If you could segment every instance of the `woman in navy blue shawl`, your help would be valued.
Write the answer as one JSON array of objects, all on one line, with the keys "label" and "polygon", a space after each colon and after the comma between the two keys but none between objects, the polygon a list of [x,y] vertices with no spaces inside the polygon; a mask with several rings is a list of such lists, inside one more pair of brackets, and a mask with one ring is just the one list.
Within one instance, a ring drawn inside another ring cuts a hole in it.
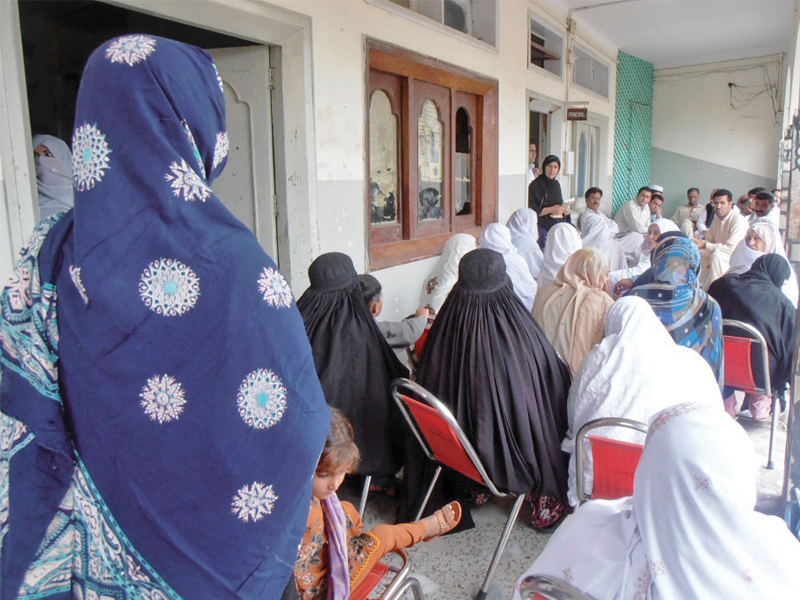
[{"label": "woman in navy blue shawl", "polygon": [[74,598],[278,598],[289,579],[307,517],[312,476],[330,421],[299,312],[287,282],[244,225],[233,217],[208,186],[223,169],[228,149],[222,86],[208,52],[151,35],[130,35],[105,43],[89,58],[79,90],[73,138],[75,209],[39,223],[2,298],[2,386],[0,390],[0,540],[1,597]]}]

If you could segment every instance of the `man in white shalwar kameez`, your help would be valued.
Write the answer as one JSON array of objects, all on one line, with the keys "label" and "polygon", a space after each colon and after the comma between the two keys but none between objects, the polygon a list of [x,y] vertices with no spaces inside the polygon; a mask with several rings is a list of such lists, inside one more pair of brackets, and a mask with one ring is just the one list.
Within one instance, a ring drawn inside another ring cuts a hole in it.
[{"label": "man in white shalwar kameez", "polygon": [[698,188],[690,188],[687,192],[687,204],[680,206],[673,215],[672,220],[686,236],[691,239],[694,235],[697,223],[705,217],[705,206],[699,206],[699,200],[700,194]]},{"label": "man in white shalwar kameez", "polygon": [[616,238],[618,231],[618,224],[599,209],[603,193],[601,189],[596,187],[591,187],[584,193],[586,208],[579,221],[579,227],[582,237],[583,247],[594,247],[601,251],[609,258],[612,271],[628,268],[627,262],[623,248]]},{"label": "man in white shalwar kameez", "polygon": [[754,211],[755,219],[751,220],[751,224],[757,219],[767,222],[774,226],[776,230],[780,230],[780,209],[777,205],[776,197],[768,191],[758,192],[755,197]]},{"label": "man in white shalwar kameez", "polygon": [[619,231],[617,238],[624,250],[629,263],[635,260],[636,251],[640,248],[650,222],[650,214],[649,203],[651,199],[651,190],[647,187],[641,187],[638,192],[636,197],[623,204],[616,213],[615,218]]},{"label": "man in white shalwar kameez", "polygon": [[731,254],[739,242],[744,239],[749,225],[747,219],[733,209],[732,193],[725,189],[719,189],[714,194],[712,201],[715,213],[715,218],[705,235],[704,240],[695,239],[693,240],[700,250],[701,256],[701,271],[699,279],[699,283],[703,290],[707,290],[711,283],[726,273],[730,266]]}]

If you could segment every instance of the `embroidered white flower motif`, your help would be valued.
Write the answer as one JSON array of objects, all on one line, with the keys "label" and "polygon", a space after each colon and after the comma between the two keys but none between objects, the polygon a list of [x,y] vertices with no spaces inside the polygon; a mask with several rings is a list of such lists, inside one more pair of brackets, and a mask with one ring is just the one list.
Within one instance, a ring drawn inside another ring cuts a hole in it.
[{"label": "embroidered white flower motif", "polygon": [[708,477],[699,475],[694,475],[695,489],[697,491],[711,491],[711,482]]},{"label": "embroidered white flower motif", "polygon": [[91,189],[102,180],[105,170],[109,168],[109,162],[108,155],[112,152],[109,148],[103,133],[93,124],[85,123],[74,131],[72,141],[72,155],[73,177],[76,187],[80,191]]},{"label": "embroidered white flower motif", "polygon": [[81,275],[81,268],[74,265],[70,265],[69,270],[70,276],[72,281],[84,302],[84,303],[88,305],[89,301],[85,288],[82,282]]},{"label": "embroidered white flower motif", "polygon": [[572,582],[574,578],[573,573],[571,569],[571,567],[568,567],[563,570],[563,577],[565,582],[568,583],[572,583]]},{"label": "embroidered white flower motif", "polygon": [[259,291],[268,305],[278,308],[287,308],[291,306],[293,301],[293,297],[291,289],[287,281],[278,270],[272,267],[268,267],[263,269],[258,281],[258,285]]},{"label": "embroidered white flower motif", "polygon": [[258,369],[247,376],[240,386],[237,398],[239,413],[246,424],[256,429],[266,429],[278,423],[282,417],[286,408],[286,389],[278,376],[272,371],[268,369]]},{"label": "embroidered white flower motif", "polygon": [[201,174],[205,179],[206,175],[205,168],[203,161],[191,130],[188,124],[184,119],[181,123],[190,145]]},{"label": "embroidered white flower motif", "polygon": [[274,492],[272,485],[266,485],[257,481],[250,485],[245,485],[239,489],[232,502],[232,512],[241,520],[246,523],[249,521],[255,522],[260,520],[266,515],[270,515],[279,496]]},{"label": "embroidered white flower motif", "polygon": [[180,382],[176,381],[174,377],[166,374],[161,376],[157,375],[149,379],[139,395],[141,399],[141,406],[149,417],[160,424],[178,419],[182,413],[186,402],[184,390]]},{"label": "embroidered white flower motif", "polygon": [[217,81],[221,92],[224,94],[224,87],[222,79],[215,64],[213,62],[212,65],[214,69]]},{"label": "embroidered white flower motif", "polygon": [[666,574],[666,567],[664,561],[661,559],[649,562],[649,569],[653,579],[662,575]]},{"label": "embroidered white flower motif", "polygon": [[184,159],[181,159],[180,163],[174,162],[170,165],[171,173],[165,174],[165,179],[169,182],[176,197],[183,195],[184,201],[191,201],[200,200],[204,202],[210,195],[211,191],[208,186],[195,171],[191,169]]},{"label": "embroidered white flower motif", "polygon": [[217,166],[220,165],[228,154],[229,150],[229,140],[227,131],[221,131],[217,133],[214,151],[212,169],[216,169]]},{"label": "embroidered white flower motif", "polygon": [[144,60],[155,51],[156,39],[148,36],[140,35],[131,35],[121,37],[110,44],[106,50],[105,57],[113,63],[125,64],[132,66]]},{"label": "embroidered white flower motif", "polygon": [[143,272],[139,286],[139,293],[146,306],[158,314],[165,316],[180,316],[194,307],[200,294],[199,279],[190,267],[174,259],[161,258],[149,264]]}]

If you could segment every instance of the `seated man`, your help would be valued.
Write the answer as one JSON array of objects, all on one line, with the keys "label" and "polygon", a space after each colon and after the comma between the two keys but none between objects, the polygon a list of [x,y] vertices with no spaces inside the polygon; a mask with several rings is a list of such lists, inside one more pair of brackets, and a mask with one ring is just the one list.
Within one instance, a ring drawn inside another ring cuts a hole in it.
[{"label": "seated man", "polygon": [[705,207],[699,206],[699,200],[700,194],[698,188],[693,188],[687,189],[687,204],[680,206],[672,216],[672,220],[686,236],[690,238],[694,237],[694,233],[698,222],[702,220],[705,216]]},{"label": "seated man", "polygon": [[592,247],[601,251],[609,258],[611,265],[611,270],[623,269],[627,267],[627,263],[624,251],[615,236],[618,232],[618,224],[599,209],[603,193],[600,188],[592,187],[585,191],[586,210],[579,219],[579,227],[582,237],[583,247]]},{"label": "seated man", "polygon": [[780,210],[778,206],[776,197],[771,193],[765,190],[756,194],[755,199],[754,213],[758,219],[768,222],[778,230],[780,227]]},{"label": "seated man", "polygon": [[748,227],[747,219],[733,209],[732,194],[728,189],[718,189],[714,194],[712,201],[715,217],[703,240],[693,239],[701,253],[701,270],[699,282],[702,289],[707,290],[711,283],[726,273],[730,266],[731,254],[738,243],[745,237]]},{"label": "seated man", "polygon": [[623,204],[616,213],[615,218],[619,231],[617,238],[624,250],[630,265],[635,259],[635,254],[641,245],[650,223],[650,211],[648,205],[651,199],[652,191],[647,187],[641,187],[638,192],[636,197]]},{"label": "seated man", "polygon": [[651,195],[651,199],[649,203],[650,219],[650,223],[662,218],[662,207],[664,202],[664,198],[661,192],[653,191]]},{"label": "seated man", "polygon": [[752,224],[752,222],[756,217],[753,209],[754,203],[751,198],[748,194],[744,194],[739,198],[737,202],[737,206],[741,215],[748,219],[748,223]]}]

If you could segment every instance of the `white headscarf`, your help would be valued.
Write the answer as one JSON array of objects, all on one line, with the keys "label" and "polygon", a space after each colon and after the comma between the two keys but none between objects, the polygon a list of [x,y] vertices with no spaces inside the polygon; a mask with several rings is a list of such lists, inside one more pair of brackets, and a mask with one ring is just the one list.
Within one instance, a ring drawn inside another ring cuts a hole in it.
[{"label": "white headscarf", "polygon": [[[765,245],[764,251],[752,250],[746,243],[747,236],[737,244],[731,256],[729,274],[741,274],[749,270],[757,258],[765,254],[777,253],[782,256],[788,261],[781,239],[779,230],[775,227],[771,221],[765,218],[755,219],[748,230],[748,234],[752,231],[755,235],[764,241]],[[793,306],[797,309],[798,295],[800,291],[798,287],[798,282],[795,272],[790,263],[790,276],[783,285],[782,290],[785,296],[792,302]]]},{"label": "white headscarf", "polygon": [[581,235],[575,227],[566,223],[558,223],[549,230],[545,247],[543,264],[537,279],[537,283],[540,288],[555,281],[558,272],[572,253],[582,248]]},{"label": "white headscarf", "polygon": [[[722,400],[717,381],[707,362],[694,350],[676,345],[674,341],[646,301],[637,297],[623,297],[614,304],[607,314],[604,339],[587,354],[571,385],[568,403],[569,431],[562,444],[562,450],[570,455],[568,497],[571,505],[577,505],[576,484],[575,435],[582,426],[591,420],[603,417],[623,417],[646,423],[656,412],[682,401],[689,395],[694,395],[710,406],[722,410]],[[644,443],[644,434],[625,428],[600,428],[592,434],[637,443]],[[585,492],[592,492],[592,459],[590,449],[585,456]],[[643,348],[647,348],[647,356],[642,356]]]},{"label": "white headscarf", "polygon": [[537,242],[538,238],[538,216],[534,210],[526,207],[516,210],[507,221],[507,226],[511,233],[511,240],[520,255],[526,263],[533,278],[536,279],[543,263],[543,254]]},{"label": "white headscarf", "polygon": [[461,259],[466,253],[477,248],[477,242],[474,236],[461,233],[452,236],[447,242],[438,261],[424,282],[419,305],[430,307],[434,312],[438,312],[458,278],[458,266]]},{"label": "white headscarf", "polygon": [[532,308],[537,289],[537,283],[533,278],[524,260],[520,257],[511,241],[511,233],[508,227],[500,223],[492,223],[485,228],[480,237],[479,242],[479,247],[494,250],[502,254],[506,265],[506,271],[512,283],[513,290],[530,312]]},{"label": "white headscarf", "polygon": [[48,135],[34,135],[32,143],[34,149],[40,145],[46,146],[52,156],[36,156],[35,160],[40,216],[42,220],[58,212],[71,209],[74,204],[72,172],[72,156],[69,146],[62,140],[56,137]]},{"label": "white headscarf", "polygon": [[622,247],[617,240],[615,235],[609,227],[609,223],[614,223],[609,218],[588,209],[581,217],[580,221],[582,242],[584,248],[591,247],[596,248],[609,258],[611,271],[627,268],[627,261]]},{"label": "white headscarf", "polygon": [[591,597],[606,600],[678,600],[714,598],[759,599],[793,598],[797,596],[797,566],[800,562],[800,545],[780,518],[754,512],[756,496],[756,465],[753,446],[743,428],[720,410],[711,411],[690,402],[671,407],[657,414],[651,422],[643,455],[636,472],[633,497],[611,501],[594,500],[581,506],[555,533],[540,556],[519,582],[530,574],[547,575],[566,581]]},{"label": "white headscarf", "polygon": [[650,225],[657,225],[659,229],[659,235],[672,231],[680,231],[679,227],[675,224],[672,220],[664,218],[658,218],[653,221]]}]

